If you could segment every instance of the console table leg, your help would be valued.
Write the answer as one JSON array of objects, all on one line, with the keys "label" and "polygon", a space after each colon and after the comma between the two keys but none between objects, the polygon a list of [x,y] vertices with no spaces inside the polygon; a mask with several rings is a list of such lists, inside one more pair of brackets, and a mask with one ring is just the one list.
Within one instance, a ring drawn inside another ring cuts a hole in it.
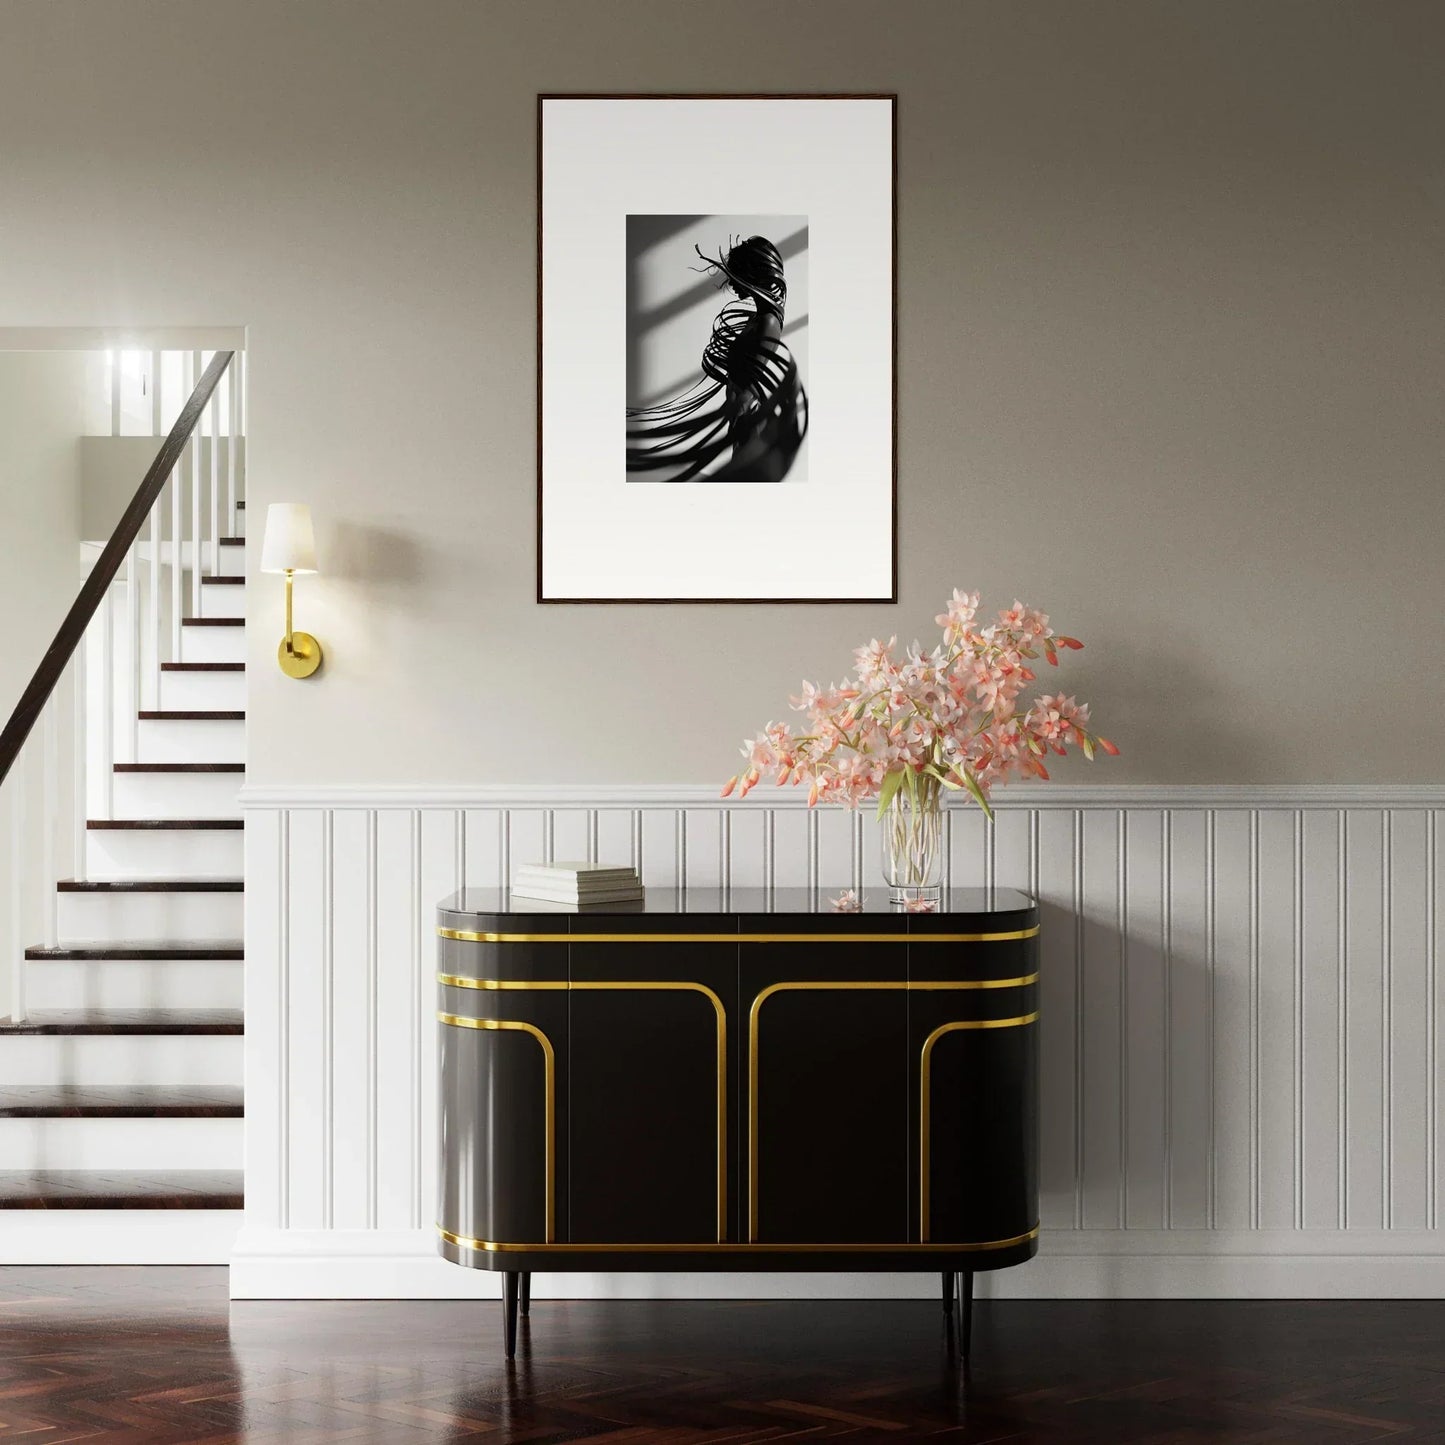
[{"label": "console table leg", "polygon": [[530,1313],[531,1287],[531,1272],[522,1272],[520,1278],[520,1290],[519,1313],[522,1318],[528,1318]]},{"label": "console table leg", "polygon": [[942,1307],[945,1315],[951,1315],[954,1309],[955,1283],[955,1273],[951,1272],[942,1272]]},{"label": "console table leg", "polygon": [[507,1271],[504,1275],[503,1310],[504,1320],[504,1345],[506,1359],[515,1358],[518,1308],[519,1272]]},{"label": "console table leg", "polygon": [[974,1271],[964,1271],[961,1276],[960,1301],[961,1316],[960,1341],[962,1358],[966,1361],[970,1358],[974,1276]]}]

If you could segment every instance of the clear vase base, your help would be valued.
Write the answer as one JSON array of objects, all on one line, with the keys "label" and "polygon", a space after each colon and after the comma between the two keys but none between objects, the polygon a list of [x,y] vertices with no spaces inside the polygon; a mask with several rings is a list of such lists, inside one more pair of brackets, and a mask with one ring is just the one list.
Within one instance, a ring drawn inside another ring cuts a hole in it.
[{"label": "clear vase base", "polygon": [[927,911],[938,908],[942,900],[942,885],[915,886],[890,885],[890,903],[893,908],[908,911]]}]

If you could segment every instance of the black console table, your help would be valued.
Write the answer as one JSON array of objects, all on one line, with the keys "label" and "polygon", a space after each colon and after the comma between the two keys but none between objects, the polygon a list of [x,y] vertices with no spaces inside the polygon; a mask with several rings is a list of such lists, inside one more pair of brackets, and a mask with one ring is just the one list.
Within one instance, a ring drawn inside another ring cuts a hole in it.
[{"label": "black console table", "polygon": [[441,1143],[439,1249],[454,1264],[503,1272],[506,1352],[514,1353],[517,1311],[526,1312],[534,1270],[925,1270],[943,1275],[945,1311],[958,1310],[966,1354],[973,1273],[1025,1262],[1037,1252],[1038,908],[1024,894],[954,890],[935,914],[896,913],[881,899],[860,913],[842,914],[809,891],[649,892],[645,906],[559,911],[491,890],[468,890],[445,901],[438,912]]}]

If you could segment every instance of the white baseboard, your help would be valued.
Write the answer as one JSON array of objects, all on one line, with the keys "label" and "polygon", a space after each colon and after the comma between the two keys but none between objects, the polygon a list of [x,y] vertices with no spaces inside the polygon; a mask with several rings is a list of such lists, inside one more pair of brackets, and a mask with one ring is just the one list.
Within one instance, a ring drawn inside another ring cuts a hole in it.
[{"label": "white baseboard", "polygon": [[[1445,1258],[1433,1233],[1366,1231],[1135,1231],[1069,1231],[1042,1237],[1039,1257],[1023,1266],[979,1276],[979,1298],[1020,1299],[1173,1298],[1196,1299],[1343,1298],[1445,1298]],[[496,1299],[500,1293],[500,1274],[456,1267],[436,1254],[434,1231],[291,1231],[248,1227],[239,1234],[231,1260],[230,1282],[232,1299]],[[535,1298],[602,1299],[830,1299],[933,1298],[939,1285],[935,1273],[549,1273],[534,1276]]]},{"label": "white baseboard", "polygon": [[243,1215],[240,1210],[8,1210],[0,1233],[0,1265],[224,1265],[229,1262]]}]

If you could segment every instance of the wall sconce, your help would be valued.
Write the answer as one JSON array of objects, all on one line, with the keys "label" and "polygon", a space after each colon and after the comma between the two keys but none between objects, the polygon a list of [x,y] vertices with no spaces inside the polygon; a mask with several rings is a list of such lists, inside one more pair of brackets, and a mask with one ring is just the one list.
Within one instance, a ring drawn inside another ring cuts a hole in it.
[{"label": "wall sconce", "polygon": [[292,629],[292,596],[293,576],[297,573],[315,574],[318,570],[310,511],[306,504],[272,504],[268,506],[260,568],[264,573],[285,573],[285,635],[278,648],[278,664],[287,676],[298,679],[309,677],[320,667],[323,657],[321,645],[313,635]]}]

